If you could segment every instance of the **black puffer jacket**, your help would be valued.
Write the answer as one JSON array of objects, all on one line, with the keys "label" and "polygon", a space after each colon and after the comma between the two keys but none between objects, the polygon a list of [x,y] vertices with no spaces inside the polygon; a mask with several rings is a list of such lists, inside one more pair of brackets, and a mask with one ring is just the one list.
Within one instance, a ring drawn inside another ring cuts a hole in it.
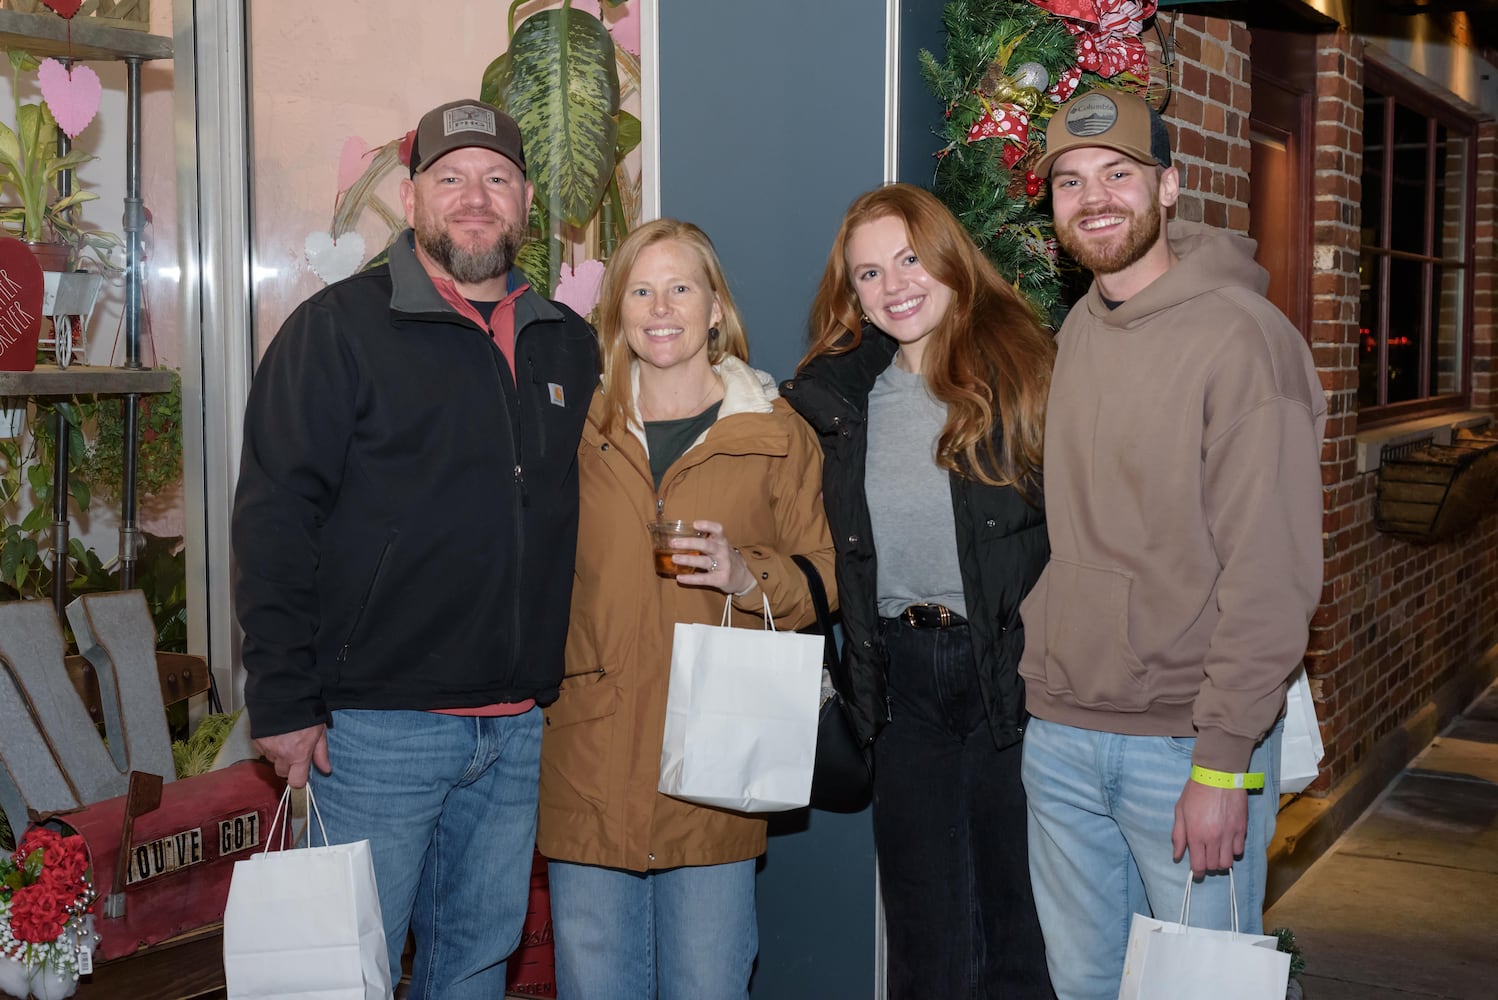
[{"label": "black puffer jacket", "polygon": [[[844,656],[851,679],[851,690],[845,692],[860,739],[870,743],[888,720],[886,692],[886,655],[878,634],[876,557],[864,481],[867,446],[867,402],[877,376],[888,366],[898,346],[891,338],[868,327],[859,346],[845,355],[818,357],[782,385],[782,394],[816,431],[823,448],[824,501],[836,551],[836,574],[845,639]],[[1025,639],[1019,605],[1041,574],[1050,552],[1038,489],[1031,504],[1014,489],[985,486],[953,474],[950,478],[960,567],[981,689],[995,743],[1002,748],[1020,741],[1025,720],[1023,683],[1017,670]]]}]

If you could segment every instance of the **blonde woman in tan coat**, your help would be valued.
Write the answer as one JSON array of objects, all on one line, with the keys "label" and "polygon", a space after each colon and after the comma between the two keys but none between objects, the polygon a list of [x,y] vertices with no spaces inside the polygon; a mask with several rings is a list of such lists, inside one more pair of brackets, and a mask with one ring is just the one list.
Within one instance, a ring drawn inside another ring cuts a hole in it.
[{"label": "blonde woman in tan coat", "polygon": [[[757,946],[754,894],[755,859],[766,850],[764,818],[691,804],[656,792],[675,622],[718,623],[731,594],[734,625],[759,628],[766,596],[778,628],[799,628],[815,620],[807,585],[791,556],[809,555],[831,590],[833,551],[820,499],[821,450],[810,428],[778,397],[772,379],[746,365],[747,342],[712,243],[695,225],[660,219],[634,230],[615,251],[604,279],[599,324],[604,369],[579,450],[581,506],[576,574],[562,695],[545,713],[541,776],[539,846],[549,860],[559,998],[722,1000],[745,997]],[[674,559],[680,575],[657,576],[646,523],[658,519],[683,519],[705,535]]]}]

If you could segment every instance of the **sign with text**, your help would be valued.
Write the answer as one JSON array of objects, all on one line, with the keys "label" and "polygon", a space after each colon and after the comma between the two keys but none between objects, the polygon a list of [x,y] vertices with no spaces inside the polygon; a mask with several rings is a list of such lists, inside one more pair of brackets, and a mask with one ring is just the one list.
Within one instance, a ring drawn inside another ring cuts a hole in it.
[{"label": "sign with text", "polygon": [[44,286],[43,271],[24,243],[14,238],[4,237],[0,239],[0,371],[32,371],[35,367],[42,317],[41,308]]}]

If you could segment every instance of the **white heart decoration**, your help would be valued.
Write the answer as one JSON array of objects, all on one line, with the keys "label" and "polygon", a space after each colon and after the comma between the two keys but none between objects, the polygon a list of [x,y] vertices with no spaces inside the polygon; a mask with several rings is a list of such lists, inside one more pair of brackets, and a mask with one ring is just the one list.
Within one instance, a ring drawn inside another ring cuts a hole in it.
[{"label": "white heart decoration", "polygon": [[335,242],[324,230],[309,233],[304,242],[305,257],[314,272],[327,284],[332,284],[355,273],[364,260],[365,242],[357,232],[346,233]]},{"label": "white heart decoration", "polygon": [[93,69],[84,65],[73,66],[71,70],[55,59],[47,58],[42,61],[38,69],[38,80],[40,92],[58,125],[69,137],[77,137],[99,111],[102,93],[101,81]]}]

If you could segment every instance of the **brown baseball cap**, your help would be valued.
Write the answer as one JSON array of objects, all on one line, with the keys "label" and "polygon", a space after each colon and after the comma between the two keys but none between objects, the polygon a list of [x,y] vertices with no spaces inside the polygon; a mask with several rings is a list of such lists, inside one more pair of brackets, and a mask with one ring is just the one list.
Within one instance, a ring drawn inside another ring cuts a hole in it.
[{"label": "brown baseball cap", "polygon": [[461,100],[444,104],[425,113],[418,124],[411,149],[410,168],[413,177],[441,157],[457,149],[469,147],[487,148],[511,160],[524,174],[526,167],[521,131],[512,118],[492,105],[478,100]]},{"label": "brown baseball cap", "polygon": [[1056,158],[1071,149],[1093,147],[1112,149],[1142,163],[1167,167],[1172,164],[1169,134],[1161,117],[1139,96],[1123,91],[1096,89],[1075,96],[1051,118],[1046,130],[1046,152],[1033,169],[1037,176],[1047,178]]}]

